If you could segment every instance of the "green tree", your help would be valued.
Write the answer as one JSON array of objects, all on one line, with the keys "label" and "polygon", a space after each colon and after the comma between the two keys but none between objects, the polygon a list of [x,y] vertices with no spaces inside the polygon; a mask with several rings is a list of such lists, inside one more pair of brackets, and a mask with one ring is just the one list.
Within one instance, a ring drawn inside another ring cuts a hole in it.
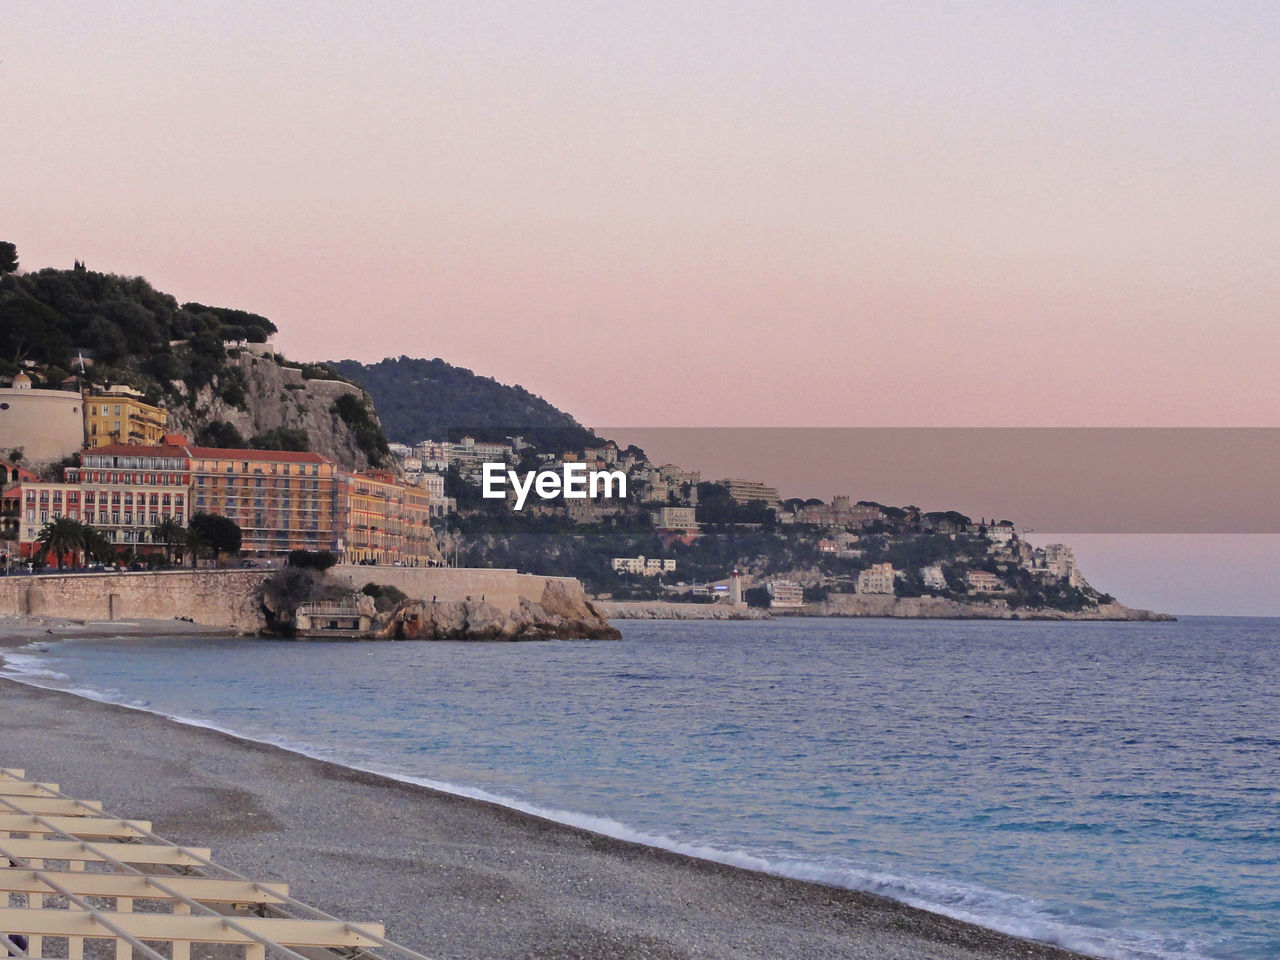
[{"label": "green tree", "polygon": [[201,530],[197,529],[193,526],[186,527],[184,540],[180,547],[190,556],[193,570],[197,568],[199,555],[207,548],[208,544]]},{"label": "green tree", "polygon": [[242,436],[234,425],[226,421],[214,420],[197,429],[194,440],[196,445],[220,448],[245,448],[245,442]]},{"label": "green tree", "polygon": [[78,521],[65,517],[56,517],[46,522],[35,539],[39,546],[36,557],[46,562],[50,554],[55,555],[59,571],[64,570],[64,558],[69,555],[74,566],[79,551],[83,549],[85,540],[85,526]]},{"label": "green tree", "polygon": [[242,542],[242,531],[236,523],[228,518],[217,514],[197,513],[190,520],[190,529],[197,532],[211,554],[216,565],[222,553],[233,554],[240,550]]},{"label": "green tree", "polygon": [[166,561],[172,565],[175,552],[185,544],[186,538],[186,529],[172,517],[166,517],[151,528],[150,535],[153,543],[164,544]]},{"label": "green tree", "polygon": [[0,274],[10,274],[17,271],[19,264],[16,245],[11,242],[0,241]]},{"label": "green tree", "polygon": [[116,559],[117,551],[116,545],[109,539],[103,531],[88,525],[84,525],[83,546],[86,559],[103,563],[112,562]]},{"label": "green tree", "polygon": [[49,362],[55,362],[64,359],[58,353],[66,348],[66,340],[59,328],[60,319],[55,312],[32,297],[20,293],[0,301],[0,350],[5,358],[11,360],[15,365],[30,357]]}]

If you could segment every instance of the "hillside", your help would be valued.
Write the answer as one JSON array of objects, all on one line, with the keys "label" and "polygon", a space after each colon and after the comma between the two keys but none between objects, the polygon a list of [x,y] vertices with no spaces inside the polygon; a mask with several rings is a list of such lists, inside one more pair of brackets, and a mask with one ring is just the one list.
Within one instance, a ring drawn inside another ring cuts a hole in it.
[{"label": "hillside", "polygon": [[457,438],[466,433],[481,440],[501,441],[506,437],[521,434],[539,446],[557,450],[579,448],[599,442],[595,436],[569,415],[520,386],[509,386],[438,359],[428,360],[401,356],[366,365],[353,360],[330,361],[325,365],[364,387],[372,398],[389,439],[408,445],[423,439]]},{"label": "hillside", "polygon": [[125,385],[141,390],[147,402],[167,408],[170,428],[211,447],[251,446],[315,451],[331,457],[348,470],[387,462],[386,440],[364,390],[322,365],[292,363],[266,346],[277,327],[267,318],[242,310],[180,301],[140,278],[94,272],[78,262],[72,270],[48,268],[28,273],[0,272],[0,376],[6,379],[23,370],[33,378],[35,388],[57,389]]}]

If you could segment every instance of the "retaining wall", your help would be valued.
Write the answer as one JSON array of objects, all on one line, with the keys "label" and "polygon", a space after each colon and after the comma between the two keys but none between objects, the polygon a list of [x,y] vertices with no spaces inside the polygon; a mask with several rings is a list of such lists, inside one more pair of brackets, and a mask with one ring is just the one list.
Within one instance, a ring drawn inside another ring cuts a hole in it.
[{"label": "retaining wall", "polygon": [[435,568],[355,565],[343,564],[331,569],[330,574],[358,590],[368,583],[395,586],[411,599],[447,601],[483,600],[504,609],[517,609],[521,599],[541,603],[546,585],[550,582],[562,583],[572,594],[581,593],[581,584],[577,579],[523,574],[509,568]]},{"label": "retaining wall", "polygon": [[75,619],[108,620],[193,618],[197,622],[246,633],[256,632],[263,624],[258,597],[258,588],[271,571],[249,570],[202,570],[0,577],[0,612],[10,615],[57,617]]}]

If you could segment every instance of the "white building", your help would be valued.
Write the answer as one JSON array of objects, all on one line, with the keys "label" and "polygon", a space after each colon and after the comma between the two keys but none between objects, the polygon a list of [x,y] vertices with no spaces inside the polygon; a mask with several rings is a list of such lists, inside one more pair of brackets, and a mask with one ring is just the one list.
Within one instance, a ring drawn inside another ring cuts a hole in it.
[{"label": "white building", "polygon": [[77,391],[33,389],[30,377],[20,372],[15,376],[11,387],[0,389],[0,452],[20,448],[28,462],[60,459],[81,450],[84,444],[85,432],[82,395]]},{"label": "white building", "polygon": [[920,572],[924,585],[927,589],[942,590],[947,589],[948,585],[940,565],[934,565],[921,568]]},{"label": "white building", "polygon": [[895,571],[891,563],[887,562],[873,565],[859,573],[856,588],[857,594],[894,594]]},{"label": "white building", "polygon": [[803,592],[801,585],[793,581],[783,580],[775,580],[766,583],[766,589],[771,598],[771,607],[777,608],[800,607],[804,605]]},{"label": "white building", "polygon": [[677,530],[697,530],[699,525],[696,519],[696,509],[692,507],[675,507],[670,506],[660,508],[655,512],[654,517],[655,526],[660,529]]},{"label": "white building", "polygon": [[621,573],[632,573],[644,576],[655,576],[676,571],[676,563],[675,559],[649,558],[641,556],[633,558],[612,558],[611,565],[614,572]]},{"label": "white building", "polygon": [[1016,538],[1016,531],[1014,525],[1010,522],[1005,521],[998,523],[992,522],[986,526],[986,538],[996,543],[1005,544]]}]

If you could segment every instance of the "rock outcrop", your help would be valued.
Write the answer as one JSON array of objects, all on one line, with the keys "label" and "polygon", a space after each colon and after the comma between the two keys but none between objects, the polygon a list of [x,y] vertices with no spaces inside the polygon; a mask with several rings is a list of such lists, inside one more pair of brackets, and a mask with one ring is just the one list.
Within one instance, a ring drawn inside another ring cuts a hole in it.
[{"label": "rock outcrop", "polygon": [[[305,379],[300,369],[279,364],[269,356],[258,356],[244,349],[237,357],[228,357],[225,369],[215,387],[204,386],[197,392],[194,403],[170,410],[170,427],[192,438],[202,426],[221,420],[236,428],[246,442],[255,436],[284,428],[306,431],[311,451],[330,457],[346,470],[364,470],[370,466],[369,456],[361,447],[352,428],[330,409],[344,395],[354,395],[364,402],[364,392],[357,385],[335,380]],[[244,399],[243,404],[230,404],[220,393],[225,377],[243,379]]]},{"label": "rock outcrop", "polygon": [[521,597],[515,606],[502,606],[486,601],[407,601],[401,604],[376,634],[383,639],[465,640],[485,640],[506,641],[562,639],[621,639],[621,633],[608,622],[597,607],[579,590],[575,593],[561,583],[548,582],[539,603]]}]

